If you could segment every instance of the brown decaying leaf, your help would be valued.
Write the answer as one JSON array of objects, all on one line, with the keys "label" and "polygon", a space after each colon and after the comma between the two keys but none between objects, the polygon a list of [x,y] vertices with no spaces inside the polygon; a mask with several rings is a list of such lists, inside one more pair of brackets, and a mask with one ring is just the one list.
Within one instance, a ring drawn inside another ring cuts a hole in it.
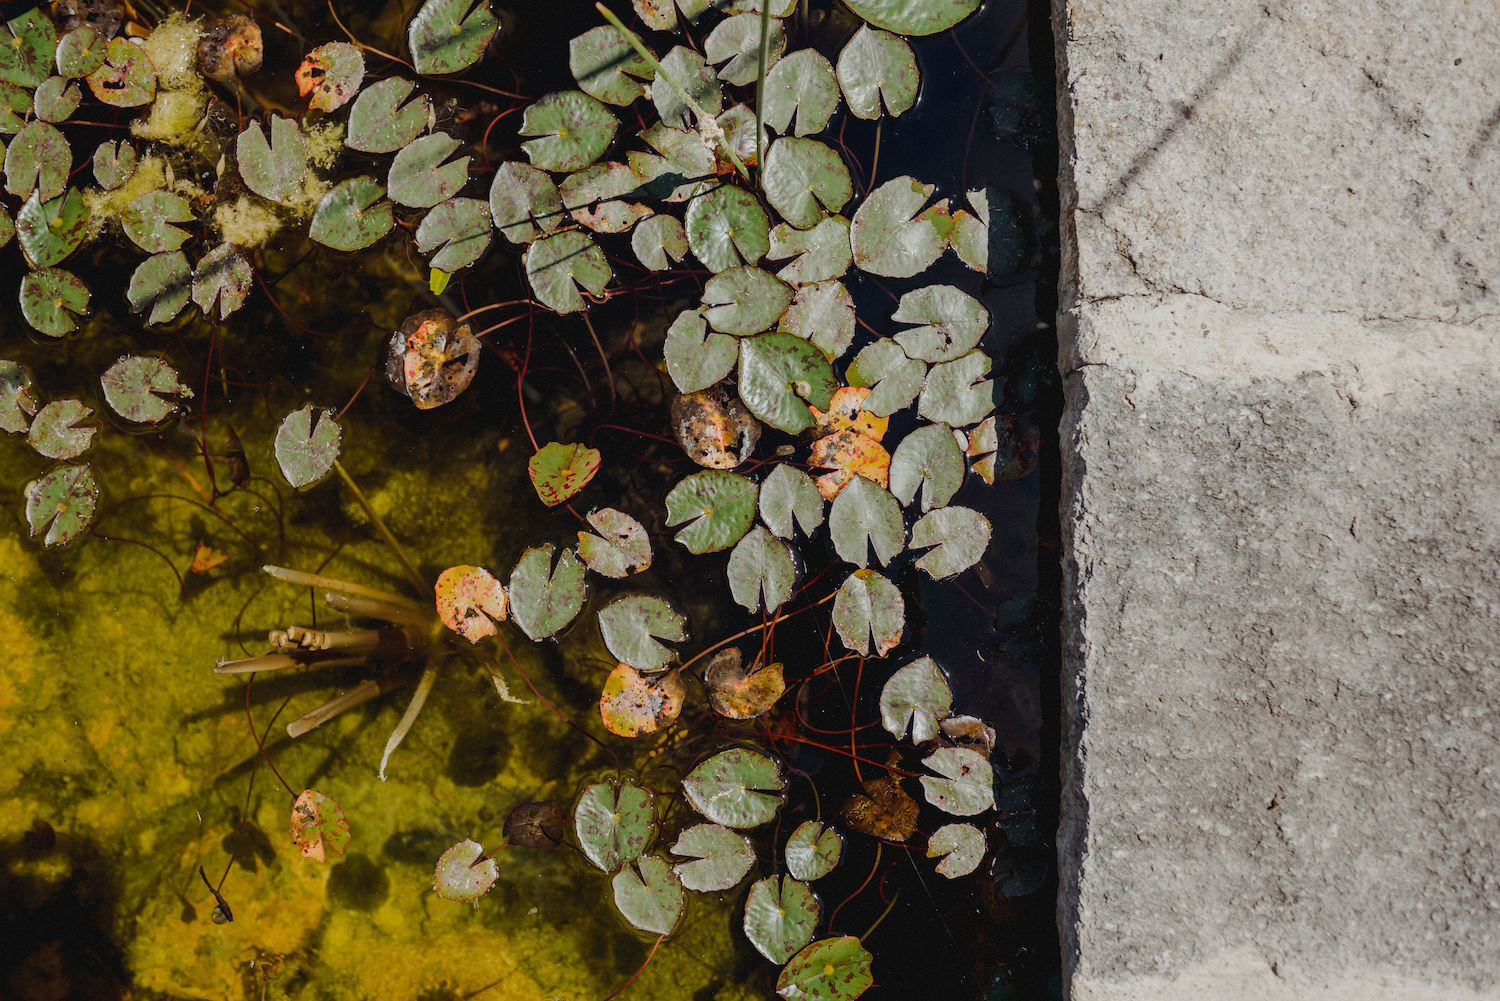
[{"label": "brown decaying leaf", "polygon": [[864,784],[864,792],[851,794],[840,810],[840,817],[848,827],[857,832],[887,841],[907,842],[916,831],[919,805],[900,785],[896,778],[888,774],[867,780]]},{"label": "brown decaying leaf", "polygon": [[200,38],[198,48],[198,63],[205,77],[232,88],[236,77],[245,77],[259,71],[263,58],[263,44],[261,30],[251,18],[241,14],[226,14],[211,18]]},{"label": "brown decaying leaf", "polygon": [[689,457],[702,466],[715,469],[731,469],[748,460],[752,454],[761,432],[761,426],[737,396],[730,396],[721,384],[706,390],[677,397],[671,407],[672,426],[678,441]]},{"label": "brown decaying leaf", "polygon": [[561,800],[548,800],[525,803],[515,808],[507,818],[504,829],[505,841],[512,846],[546,849],[558,848],[563,842],[568,813],[568,804]]},{"label": "brown decaying leaf", "polygon": [[968,747],[989,758],[997,741],[995,730],[978,718],[966,715],[948,717],[940,723],[940,728],[945,736],[958,745]]},{"label": "brown decaying leaf", "polygon": [[889,418],[877,416],[861,409],[863,403],[872,391],[869,387],[842,387],[834,393],[825,412],[809,404],[809,409],[820,430],[827,432],[848,429],[866,436],[877,442],[882,441],[889,424]]},{"label": "brown decaying leaf", "polygon": [[197,545],[189,572],[196,574],[203,574],[227,562],[230,557],[226,554],[213,549],[200,540]]},{"label": "brown decaying leaf", "polygon": [[679,670],[650,676],[644,675],[629,665],[621,663],[610,674],[606,680],[600,700],[601,717],[608,731],[620,736],[633,737],[653,733],[675,722],[681,711],[686,694]]},{"label": "brown decaying leaf", "polygon": [[397,391],[409,396],[419,409],[432,409],[451,401],[466,389],[474,377],[482,348],[467,324],[459,325],[447,311],[435,308],[409,315],[387,343],[386,368],[387,380]]},{"label": "brown decaying leaf", "polygon": [[768,711],[785,691],[782,663],[774,663],[763,667],[756,663],[748,672],[743,668],[740,650],[729,647],[715,655],[704,672],[704,678],[712,708],[720,714],[733,719],[752,719]]},{"label": "brown decaying leaf", "polygon": [[818,490],[825,500],[832,501],[855,475],[862,476],[883,488],[888,487],[891,456],[878,441],[849,427],[828,434],[814,442],[810,454],[810,463],[817,467],[835,470],[816,479]]}]

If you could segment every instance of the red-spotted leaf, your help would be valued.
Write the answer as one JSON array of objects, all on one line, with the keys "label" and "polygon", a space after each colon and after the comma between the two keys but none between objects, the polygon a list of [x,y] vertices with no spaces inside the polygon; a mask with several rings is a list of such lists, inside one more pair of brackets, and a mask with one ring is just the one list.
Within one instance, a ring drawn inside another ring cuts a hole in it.
[{"label": "red-spotted leaf", "polygon": [[441,854],[434,871],[433,889],[441,899],[465,902],[476,900],[489,891],[498,879],[498,864],[493,858],[485,856],[482,845],[471,840],[465,840],[452,846]]},{"label": "red-spotted leaf", "polygon": [[138,162],[138,154],[128,141],[104,141],[97,147],[92,159],[93,170],[100,187],[106,190],[113,190],[119,187],[133,174]]},{"label": "red-spotted leaf", "polygon": [[97,70],[102,63],[105,55],[106,40],[94,26],[82,24],[63,35],[58,41],[56,49],[56,66],[61,75],[72,78],[82,78]]},{"label": "red-spotted leaf", "polygon": [[599,450],[575,443],[566,445],[550,441],[534,454],[528,462],[528,474],[539,498],[549,507],[561,504],[583,489],[597,473],[601,460]]},{"label": "red-spotted leaf", "polygon": [[330,797],[316,790],[306,789],[296,798],[291,813],[291,831],[293,840],[303,856],[321,862],[326,860],[327,853],[342,854],[351,837],[347,821],[339,805]]},{"label": "red-spotted leaf", "polygon": [[350,101],[359,90],[365,71],[363,55],[359,48],[347,42],[330,42],[315,48],[305,56],[294,77],[300,95],[309,98],[309,108],[324,112],[332,112]]},{"label": "red-spotted leaf", "polygon": [[70,188],[63,195],[46,202],[40,201],[40,190],[34,191],[18,212],[15,225],[21,247],[29,263],[35,268],[47,268],[61,262],[80,246],[87,233],[90,214],[87,204],[77,189]]},{"label": "red-spotted leaf", "polygon": [[871,968],[872,956],[855,936],[846,936],[816,941],[801,950],[784,967],[777,980],[777,994],[789,1001],[849,1001],[860,996],[874,984]]},{"label": "red-spotted leaf", "polygon": [[508,613],[508,602],[503,586],[487,569],[471,565],[459,565],[444,569],[435,583],[435,603],[439,617],[445,626],[474,644],[496,633],[496,622],[505,620]]}]

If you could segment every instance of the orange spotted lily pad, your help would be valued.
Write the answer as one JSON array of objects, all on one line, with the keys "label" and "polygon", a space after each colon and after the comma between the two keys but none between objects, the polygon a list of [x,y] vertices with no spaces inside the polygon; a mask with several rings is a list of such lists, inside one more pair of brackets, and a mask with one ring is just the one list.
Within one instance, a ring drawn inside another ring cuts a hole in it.
[{"label": "orange spotted lily pad", "polygon": [[483,567],[459,565],[443,570],[435,585],[435,598],[438,615],[446,627],[473,643],[497,633],[495,622],[504,620],[508,613],[508,600],[501,582]]},{"label": "orange spotted lily pad", "polygon": [[316,790],[306,789],[298,796],[293,805],[291,815],[291,832],[295,843],[303,856],[321,862],[325,861],[327,851],[341,856],[351,837],[347,821],[339,805],[330,797]]},{"label": "orange spotted lily pad", "polygon": [[564,444],[550,442],[537,451],[528,462],[528,473],[539,498],[549,507],[561,504],[581,490],[592,480],[601,463],[601,453],[596,449],[579,444]]},{"label": "orange spotted lily pad", "polygon": [[649,678],[627,664],[621,663],[610,674],[605,683],[600,701],[600,713],[606,728],[616,735],[630,737],[653,733],[671,724],[679,717],[687,693],[677,670]]},{"label": "orange spotted lily pad", "polygon": [[227,562],[229,558],[227,554],[213,549],[201,540],[197,545],[189,571],[195,574],[203,574]]},{"label": "orange spotted lily pad", "polygon": [[833,394],[826,412],[810,405],[809,410],[821,431],[853,430],[878,442],[882,440],[889,423],[889,418],[879,416],[862,409],[863,403],[872,391],[869,387],[842,387]]},{"label": "orange spotted lily pad", "polygon": [[833,500],[855,476],[862,476],[883,488],[888,486],[891,456],[877,440],[857,431],[852,427],[843,427],[815,441],[811,447],[810,462],[815,466],[834,470],[817,478],[818,490],[825,500]]}]

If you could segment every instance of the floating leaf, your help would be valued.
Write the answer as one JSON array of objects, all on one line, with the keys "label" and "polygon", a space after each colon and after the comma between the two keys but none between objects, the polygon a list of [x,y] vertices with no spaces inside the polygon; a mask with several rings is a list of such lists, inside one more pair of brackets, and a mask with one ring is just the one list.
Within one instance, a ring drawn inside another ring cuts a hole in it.
[{"label": "floating leaf", "polygon": [[457,565],[443,570],[435,584],[435,604],[439,618],[446,627],[473,643],[497,633],[496,622],[505,620],[508,613],[508,601],[502,584],[486,568],[470,565]]},{"label": "floating leaf", "polygon": [[762,427],[739,398],[730,395],[725,386],[716,384],[705,391],[681,395],[673,401],[671,409],[671,425],[678,441],[688,456],[701,466],[716,469],[730,469],[750,459],[761,432]]},{"label": "floating leaf", "polygon": [[745,901],[744,928],[746,936],[758,951],[773,963],[785,963],[813,938],[821,910],[817,898],[806,884],[788,877],[770,876],[753,883]]},{"label": "floating leaf", "polygon": [[49,402],[36,416],[31,425],[27,438],[28,444],[42,456],[54,459],[68,459],[76,457],[88,449],[97,431],[97,427],[79,426],[93,411],[77,399]]},{"label": "floating leaf", "polygon": [[294,842],[303,856],[319,862],[325,861],[327,853],[342,855],[351,837],[347,821],[339,805],[330,797],[316,790],[306,789],[296,799],[291,810],[291,833]]},{"label": "floating leaf", "polygon": [[621,784],[597,783],[585,786],[574,812],[574,827],[579,844],[587,858],[606,873],[614,872],[643,853],[655,837],[657,829],[652,792],[625,780]]},{"label": "floating leaf", "polygon": [[986,847],[985,838],[978,828],[966,823],[950,823],[934,831],[929,839],[926,853],[929,858],[946,856],[936,867],[938,872],[951,879],[967,875],[975,870],[982,860]]},{"label": "floating leaf", "polygon": [[681,312],[668,328],[663,350],[668,373],[679,390],[686,395],[707,389],[724,378],[734,369],[739,353],[738,341],[728,335],[708,332],[706,321],[701,313],[695,310]]},{"label": "floating leaf", "polygon": [[879,702],[883,726],[898,740],[905,739],[909,726],[912,742],[921,744],[938,738],[940,723],[950,715],[952,707],[952,694],[946,677],[931,657],[925,656],[904,666],[892,674],[883,687]]},{"label": "floating leaf", "polygon": [[564,444],[549,442],[534,454],[528,462],[528,474],[540,499],[549,507],[559,505],[580,491],[597,473],[602,458],[599,450],[579,444]]},{"label": "floating leaf", "polygon": [[951,285],[931,285],[903,294],[892,320],[901,323],[926,324],[897,334],[894,339],[911,358],[932,362],[945,362],[954,360],[977,346],[989,323],[989,313],[979,301]]},{"label": "floating leaf", "polygon": [[30,416],[37,412],[38,402],[32,391],[33,379],[31,372],[25,365],[11,360],[0,360],[0,430],[11,433],[25,432],[28,428]]},{"label": "floating leaf", "polygon": [[776,763],[764,754],[745,748],[732,748],[717,754],[698,765],[682,780],[682,789],[695,809],[709,819],[726,827],[747,828],[761,825],[772,820],[783,799],[785,782]]},{"label": "floating leaf", "polygon": [[424,75],[439,75],[460,72],[480,60],[500,26],[487,0],[427,0],[407,27],[407,39],[416,71]]},{"label": "floating leaf", "polygon": [[[244,14],[222,14],[212,18],[205,26],[197,46],[197,63],[204,76],[235,92],[242,86],[241,81],[258,72],[263,65],[264,49],[262,34],[255,20]],[[188,83],[190,70],[179,62],[172,75],[184,84]],[[174,62],[187,54],[183,48],[172,47]],[[188,26],[183,25],[175,30],[182,31]]]},{"label": "floating leaf", "polygon": [[432,118],[432,100],[423,92],[410,100],[406,100],[415,86],[414,81],[398,77],[390,77],[364,88],[354,102],[349,115],[345,144],[353,149],[369,153],[390,153],[402,149],[416,139]]},{"label": "floating leaf", "polygon": [[716,156],[698,132],[670,128],[658,122],[639,133],[639,137],[658,152],[659,156],[633,151],[627,153],[630,166],[643,178],[643,189],[648,196],[669,202],[684,202],[703,191],[707,180],[715,176]]},{"label": "floating leaf", "polygon": [[46,202],[39,201],[40,190],[34,191],[18,212],[15,224],[19,242],[27,259],[34,267],[45,268],[61,262],[80,246],[88,231],[89,211],[87,204],[77,189],[70,188],[63,195]]},{"label": "floating leaf", "polygon": [[850,236],[854,261],[863,270],[886,277],[911,277],[925,270],[942,254],[952,224],[945,199],[923,209],[935,188],[904,175],[886,182],[872,192],[860,206],[851,224]]},{"label": "floating leaf", "polygon": [[632,249],[640,263],[650,271],[666,271],[674,263],[680,263],[690,250],[686,234],[681,222],[672,215],[654,215],[643,220],[633,231],[631,243]]},{"label": "floating leaf", "polygon": [[570,68],[581,89],[598,100],[610,105],[627,106],[646,92],[642,82],[650,82],[655,74],[654,67],[638,54],[612,25],[600,25],[572,39],[569,46],[569,62]]},{"label": "floating leaf", "polygon": [[225,243],[211,250],[199,261],[192,280],[192,299],[206,316],[212,316],[214,305],[218,301],[219,318],[223,319],[243,305],[251,289],[254,275],[248,262],[240,251],[231,244]]},{"label": "floating leaf", "polygon": [[648,933],[665,936],[675,928],[685,909],[685,898],[682,885],[667,863],[657,856],[643,856],[635,863],[636,869],[624,868],[612,880],[615,904],[621,914],[633,927]]},{"label": "floating leaf", "polygon": [[644,23],[655,31],[675,31],[678,24],[676,8],[681,8],[683,18],[690,23],[694,23],[713,6],[712,0],[676,0],[675,5],[673,0],[632,0],[633,7]]},{"label": "floating leaf", "polygon": [[972,467],[987,483],[1008,482],[1028,476],[1036,469],[1040,438],[1039,430],[1032,425],[1017,430],[1015,418],[1009,415],[1001,415],[998,419],[994,416],[988,417],[969,434],[965,452],[974,459]]},{"label": "floating leaf", "polygon": [[491,214],[495,225],[509,242],[516,244],[529,243],[545,233],[552,232],[566,220],[563,205],[557,186],[545,172],[527,164],[509,161],[499,165],[492,182],[489,199]]},{"label": "floating leaf", "polygon": [[810,230],[799,230],[785,223],[778,224],[770,233],[769,249],[766,255],[770,260],[794,259],[777,273],[779,277],[793,285],[824,282],[844,276],[852,262],[848,220],[840,216],[828,216]]},{"label": "floating leaf", "polygon": [[588,523],[600,534],[596,535],[585,532],[578,532],[578,555],[595,572],[611,578],[624,578],[629,574],[643,571],[649,567],[652,559],[649,537],[639,521],[627,514],[612,508],[604,508],[590,513],[587,517]]},{"label": "floating leaf", "polygon": [[511,811],[507,818],[504,829],[504,836],[508,845],[544,849],[553,849],[562,846],[567,815],[567,805],[564,801],[554,799],[538,802],[524,803]]},{"label": "floating leaf", "polygon": [[909,358],[892,338],[882,338],[864,346],[846,372],[846,377],[851,386],[873,388],[863,406],[875,415],[887,416],[910,405],[922,388],[926,367],[923,363]]},{"label": "floating leaf", "polygon": [[706,266],[716,273],[738,264],[755,264],[769,250],[769,221],[767,215],[752,195],[736,186],[725,184],[690,199],[687,210],[685,226],[693,254]]},{"label": "floating leaf", "polygon": [[973,816],[993,807],[993,770],[988,760],[976,751],[967,748],[943,747],[925,759],[922,763],[941,778],[922,776],[921,781],[928,802],[948,813],[959,816]]},{"label": "floating leaf", "polygon": [[387,180],[390,197],[399,204],[415,208],[429,208],[454,196],[466,184],[470,157],[466,155],[449,162],[443,162],[461,145],[461,141],[442,132],[418,138],[398,151],[392,161]]},{"label": "floating leaf", "polygon": [[469,386],[476,373],[482,347],[467,323],[459,325],[450,313],[441,308],[421,311],[406,318],[387,343],[386,380],[399,392],[409,397],[419,410],[432,409],[452,401]]},{"label": "floating leaf", "polygon": [[652,214],[650,207],[625,200],[628,195],[639,194],[645,179],[629,166],[615,162],[599,162],[587,166],[565,178],[559,187],[562,202],[575,221],[592,230],[603,233],[619,233],[627,231],[641,219]]},{"label": "floating leaf", "polygon": [[904,505],[910,505],[916,497],[918,490],[922,489],[922,511],[928,511],[946,505],[962,484],[964,473],[963,456],[950,428],[940,424],[929,424],[915,430],[900,442],[891,458],[890,475],[890,491]]},{"label": "floating leaf", "polygon": [[48,547],[70,543],[92,522],[100,492],[90,467],[86,464],[58,466],[38,479],[30,481],[24,488],[25,514],[32,538],[45,532],[43,544]]},{"label": "floating leaf", "polygon": [[801,49],[779,60],[767,73],[764,90],[764,119],[766,126],[785,136],[795,117],[795,135],[806,136],[822,131],[839,104],[839,89],[833,66],[822,54],[813,49]]},{"label": "floating leaf", "polygon": [[666,497],[667,524],[670,528],[688,522],[676,535],[676,540],[696,555],[730,548],[748,531],[753,523],[757,494],[756,484],[739,474],[717,470],[709,470],[692,474],[677,483]]},{"label": "floating leaf", "polygon": [[525,109],[519,135],[540,137],[523,143],[522,147],[535,167],[556,171],[577,170],[595,161],[610,143],[618,126],[617,120],[603,104],[581,91],[567,90],[546,95]]},{"label": "floating leaf", "polygon": [[471,840],[464,840],[445,850],[439,858],[434,870],[433,889],[441,899],[464,902],[474,901],[486,894],[498,880],[499,872],[495,859],[483,856],[483,846]]},{"label": "floating leaf", "polygon": [[56,49],[56,64],[58,72],[65,77],[83,78],[95,71],[102,63],[105,55],[106,41],[95,27],[82,23],[59,38]]},{"label": "floating leaf", "polygon": [[676,652],[658,643],[656,637],[677,643],[686,639],[685,618],[660,597],[644,595],[630,595],[613,601],[598,612],[598,623],[606,647],[617,659],[643,672],[661,671],[678,656]]},{"label": "floating leaf", "polygon": [[772,533],[781,538],[789,540],[793,538],[793,520],[801,528],[804,535],[809,536],[823,521],[823,500],[812,480],[807,474],[787,464],[777,464],[761,485],[759,503],[760,516]]},{"label": "floating leaf", "polygon": [[371,246],[391,230],[394,224],[393,203],[383,199],[384,189],[371,175],[359,175],[341,182],[319,200],[308,230],[309,238],[334,250],[355,251]]},{"label": "floating leaf", "polygon": [[769,614],[790,598],[795,580],[795,567],[790,549],[763,527],[755,526],[743,537],[731,553],[726,570],[734,600],[753,613],[763,604]]},{"label": "floating leaf", "polygon": [[5,210],[3,205],[0,205],[0,247],[4,247],[11,239],[15,234],[15,227],[9,215]]},{"label": "floating leaf", "polygon": [[850,111],[856,117],[871,120],[881,117],[882,99],[887,113],[895,118],[911,108],[915,102],[919,88],[919,75],[914,55],[909,45],[897,35],[862,25],[841,51],[837,65],[837,76]]},{"label": "floating leaf", "polygon": [[[734,86],[746,86],[754,83],[760,76],[762,47],[761,20],[759,14],[746,12],[729,17],[719,23],[704,41],[704,52],[708,63],[715,65],[723,64],[718,73],[719,79]],[[779,19],[771,19],[766,39],[764,67],[771,67],[777,62],[785,48],[785,34]]]},{"label": "floating leaf", "polygon": [[838,360],[853,342],[855,330],[855,312],[852,298],[842,282],[828,280],[798,287],[794,300],[782,317],[779,329],[810,341],[831,361]]},{"label": "floating leaf", "polygon": [[836,550],[843,559],[859,567],[868,566],[868,544],[874,547],[876,559],[882,566],[902,550],[905,533],[899,504],[890,493],[867,479],[860,477],[849,482],[832,503],[829,515],[829,528]]},{"label": "floating leaf", "polygon": [[365,69],[362,51],[354,45],[344,42],[331,42],[318,46],[306,55],[294,75],[300,96],[309,98],[309,108],[327,113],[342,107],[357,95],[363,81]]},{"label": "floating leaf", "polygon": [[104,63],[87,76],[86,80],[95,97],[103,103],[120,108],[134,107],[150,103],[156,95],[156,71],[144,49],[122,38],[117,38],[106,43]]},{"label": "floating leaf", "polygon": [[685,888],[697,892],[728,891],[742,880],[755,860],[755,853],[748,838],[723,826],[712,824],[698,824],[684,830],[670,850],[674,854],[695,860],[674,865],[673,870]]},{"label": "floating leaf", "polygon": [[489,244],[491,228],[490,212],[486,201],[470,198],[452,198],[433,207],[418,226],[415,236],[418,251],[425,254],[441,247],[429,261],[430,267],[451,273],[473,264],[483,255]]},{"label": "floating leaf", "polygon": [[766,713],[785,692],[784,669],[782,664],[754,665],[748,673],[743,667],[740,652],[735,648],[729,648],[716,653],[703,674],[711,706],[715,712],[732,719],[751,719]]},{"label": "floating leaf", "polygon": [[591,238],[575,229],[537,240],[525,251],[524,260],[528,280],[538,300],[556,312],[564,313],[581,311],[585,306],[579,287],[596,297],[601,296],[613,276],[605,255]]},{"label": "floating leaf", "polygon": [[188,232],[170,223],[191,222],[194,217],[187,200],[170,192],[158,190],[146,193],[133,200],[121,214],[121,223],[128,237],[150,255],[177,250],[189,237]]},{"label": "floating leaf", "polygon": [[882,488],[887,486],[891,459],[889,453],[873,438],[849,428],[843,428],[814,441],[808,460],[815,467],[835,470],[818,478],[818,490],[825,499],[834,500],[857,475]]},{"label": "floating leaf", "polygon": [[786,221],[804,230],[815,225],[827,214],[837,213],[852,197],[852,187],[847,167],[835,151],[817,140],[787,136],[774,142],[767,154],[762,180],[767,199]]},{"label": "floating leaf", "polygon": [[917,559],[917,566],[925,570],[935,579],[950,577],[967,569],[981,559],[990,542],[991,530],[990,522],[977,512],[965,507],[951,506],[931,511],[918,520],[912,529],[911,546],[914,550],[934,546],[939,547]]},{"label": "floating leaf", "polygon": [[629,738],[657,732],[676,721],[685,702],[686,691],[677,671],[647,676],[625,662],[615,667],[605,681],[599,703],[601,719],[610,733]]},{"label": "floating leaf", "polygon": [[651,88],[652,99],[662,123],[670,128],[691,129],[696,125],[696,112],[683,95],[691,99],[703,113],[711,117],[717,115],[723,108],[722,89],[714,73],[702,56],[685,46],[675,46],[661,59],[657,82]]},{"label": "floating leaf", "polygon": [[228,562],[230,558],[227,554],[212,548],[200,540],[195,549],[193,559],[189,567],[189,573],[204,574]]},{"label": "floating leaf", "polygon": [[23,316],[32,327],[47,336],[61,337],[77,328],[74,314],[85,314],[89,301],[89,291],[83,282],[69,272],[55,268],[29,271],[21,281],[19,291],[20,305]]},{"label": "floating leaf", "polygon": [[138,159],[138,155],[133,147],[126,141],[107,141],[101,143],[96,149],[92,159],[94,174],[100,186],[105,190],[113,190],[121,186],[134,172]]},{"label": "floating leaf", "polygon": [[762,421],[785,432],[796,433],[815,425],[807,404],[826,409],[833,393],[839,386],[827,358],[812,344],[792,334],[770,333],[742,339],[740,343],[739,376],[739,394],[750,410]]},{"label": "floating leaf", "polygon": [[78,107],[81,99],[79,87],[67,78],[54,76],[47,79],[36,90],[34,96],[34,104],[37,117],[43,121],[56,123],[67,120]]},{"label": "floating leaf", "polygon": [[279,467],[291,486],[298,488],[318,482],[331,472],[339,454],[342,431],[330,409],[315,413],[311,404],[289,414],[281,423],[275,436],[274,450]]},{"label": "floating leaf", "polygon": [[784,851],[788,870],[798,881],[812,881],[826,876],[835,868],[841,857],[843,841],[836,830],[814,821],[806,821],[799,825],[789,838]]},{"label": "floating leaf", "polygon": [[883,656],[901,640],[904,624],[904,605],[899,590],[887,579],[875,571],[862,569],[850,575],[841,586],[834,603],[832,621],[845,647],[862,655],[870,653],[872,637],[876,656]]},{"label": "floating leaf", "polygon": [[914,36],[930,35],[949,29],[976,11],[980,5],[980,0],[845,0],[850,9],[864,20],[898,34]]},{"label": "floating leaf", "polygon": [[554,545],[549,543],[527,549],[516,564],[507,588],[512,604],[512,618],[530,639],[539,640],[555,634],[573,620],[582,608],[586,595],[585,572],[572,550],[564,550],[552,569]]},{"label": "floating leaf", "polygon": [[949,240],[957,255],[971,269],[991,275],[1009,274],[1020,270],[1024,261],[1024,243],[1013,199],[991,188],[967,191],[967,199],[972,211],[959,210],[953,213],[954,228]]},{"label": "floating leaf", "polygon": [[36,5],[8,21],[4,31],[0,31],[0,81],[28,88],[34,88],[47,78],[58,42],[56,28],[42,5]]},{"label": "floating leaf", "polygon": [[744,102],[734,105],[717,116],[714,122],[724,136],[723,142],[714,146],[719,172],[728,173],[736,169],[725,149],[731,150],[745,163],[754,163],[763,156],[763,151],[770,145],[770,138],[764,127],[760,129],[758,146],[757,141],[755,111]]},{"label": "floating leaf", "polygon": [[[42,201],[50,201],[62,194],[66,186],[72,158],[71,149],[61,132],[52,124],[34,120],[18,133],[5,151],[5,191],[23,199],[27,198],[34,192],[39,192]],[[0,51],[4,51],[4,45],[0,42]]]},{"label": "floating leaf", "polygon": [[194,396],[192,390],[181,383],[176,369],[160,358],[145,356],[123,356],[103,374],[100,380],[107,405],[124,419],[135,423],[155,424],[177,411],[180,401]]},{"label": "floating leaf", "polygon": [[296,121],[273,114],[270,123],[271,137],[269,143],[259,122],[252,122],[239,136],[236,142],[236,153],[241,177],[251,191],[271,201],[286,204],[302,195],[303,179],[308,167],[309,153],[307,141]]},{"label": "floating leaf", "polygon": [[754,334],[772,327],[791,303],[792,291],[777,278],[755,267],[742,266],[725,269],[705,283],[702,300],[706,308],[704,318],[715,330],[738,336]]},{"label": "floating leaf", "polygon": [[890,419],[872,414],[865,408],[865,403],[871,393],[870,389],[858,387],[842,387],[834,394],[826,411],[810,408],[819,428],[824,431],[853,430],[878,442],[884,439]]},{"label": "floating leaf", "polygon": [[990,358],[981,351],[973,350],[952,361],[933,365],[928,372],[918,405],[918,413],[929,420],[960,427],[978,423],[994,409],[995,383],[983,377],[990,373]]},{"label": "floating leaf", "polygon": [[888,841],[905,842],[915,833],[920,809],[916,801],[908,795],[894,776],[886,774],[864,781],[862,792],[857,792],[848,797],[840,810],[840,818],[855,832]]},{"label": "floating leaf", "polygon": [[871,972],[872,957],[855,936],[821,939],[805,947],[787,963],[777,979],[777,993],[789,1001],[850,1001],[864,993],[874,982]]},{"label": "floating leaf", "polygon": [[15,84],[0,81],[0,135],[11,135],[21,132],[26,126],[33,104],[31,91]]}]

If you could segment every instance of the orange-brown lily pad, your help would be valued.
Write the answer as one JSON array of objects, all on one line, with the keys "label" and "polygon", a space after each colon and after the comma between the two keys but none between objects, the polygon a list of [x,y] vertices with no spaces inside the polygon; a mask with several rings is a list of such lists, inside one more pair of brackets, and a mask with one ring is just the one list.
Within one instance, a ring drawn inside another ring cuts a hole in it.
[{"label": "orange-brown lily pad", "polygon": [[619,736],[632,737],[653,733],[671,724],[679,717],[687,693],[677,670],[648,677],[629,665],[621,663],[610,674],[605,683],[600,701],[600,713],[605,726],[611,732]]}]

